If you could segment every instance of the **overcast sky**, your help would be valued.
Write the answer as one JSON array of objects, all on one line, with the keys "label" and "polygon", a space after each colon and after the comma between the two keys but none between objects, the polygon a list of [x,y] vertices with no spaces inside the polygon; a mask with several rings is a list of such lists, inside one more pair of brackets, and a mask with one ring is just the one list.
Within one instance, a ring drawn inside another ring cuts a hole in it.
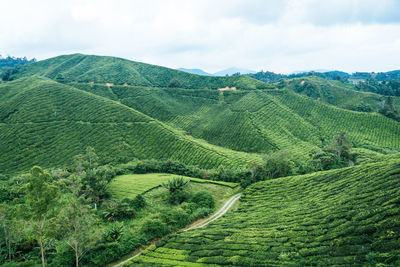
[{"label": "overcast sky", "polygon": [[386,71],[400,68],[400,0],[278,0],[274,1],[260,0],[132,0],[128,1],[82,0],[36,0],[0,0],[0,55],[26,56],[30,58],[44,59],[62,54],[78,53],[116,56],[138,61],[171,67],[199,68],[211,72],[234,66],[256,70],[266,70],[284,73],[300,70],[325,69],[336,69],[349,72],[360,71]]}]

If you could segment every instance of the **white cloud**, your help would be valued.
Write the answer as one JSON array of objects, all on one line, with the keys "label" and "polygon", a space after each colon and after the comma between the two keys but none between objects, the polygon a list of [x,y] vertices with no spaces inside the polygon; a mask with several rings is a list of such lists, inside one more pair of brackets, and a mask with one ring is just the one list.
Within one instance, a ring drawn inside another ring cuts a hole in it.
[{"label": "white cloud", "polygon": [[393,13],[399,3],[395,0],[379,1],[342,0],[338,1],[296,0],[278,1],[242,1],[180,0],[116,1],[96,0],[52,1],[48,0],[36,1],[13,0],[0,2],[0,22],[3,26],[0,30],[0,54],[5,55],[36,57],[42,59],[56,55],[76,52],[118,56],[135,60],[172,67],[199,67],[211,72],[227,67],[236,66],[259,70],[261,69],[279,72],[308,69],[338,69],[346,71],[382,71],[400,68],[395,62],[400,62],[400,17]]}]

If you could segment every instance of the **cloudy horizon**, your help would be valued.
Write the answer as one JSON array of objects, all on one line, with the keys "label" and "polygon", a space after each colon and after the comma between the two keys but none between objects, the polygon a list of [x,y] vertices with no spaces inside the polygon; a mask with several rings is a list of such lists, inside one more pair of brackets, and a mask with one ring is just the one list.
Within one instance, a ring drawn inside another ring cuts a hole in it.
[{"label": "cloudy horizon", "polygon": [[287,73],[295,71],[321,69],[351,72],[360,71],[387,71],[400,69],[400,17],[397,13],[400,9],[400,1],[390,0],[373,1],[347,0],[326,1],[306,0],[262,1],[258,0],[204,1],[161,0],[139,1],[94,1],[90,0],[78,1],[38,1],[17,0],[1,2],[0,24],[7,25],[0,30],[0,55],[25,56],[40,60],[63,54],[80,53],[122,57],[127,59],[174,68],[198,68],[210,73],[231,67]]}]

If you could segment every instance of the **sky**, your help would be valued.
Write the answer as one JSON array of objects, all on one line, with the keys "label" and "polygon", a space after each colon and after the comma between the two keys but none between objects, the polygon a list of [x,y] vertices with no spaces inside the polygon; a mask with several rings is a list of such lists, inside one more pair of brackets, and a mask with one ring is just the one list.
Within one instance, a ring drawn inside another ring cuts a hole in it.
[{"label": "sky", "polygon": [[225,68],[236,67],[284,73],[306,70],[340,70],[348,72],[363,71],[386,71],[400,69],[400,0],[275,0],[108,0],[36,0],[0,0],[0,55],[23,56],[40,60],[63,54],[79,53],[114,56],[174,68],[200,68],[211,73]]}]

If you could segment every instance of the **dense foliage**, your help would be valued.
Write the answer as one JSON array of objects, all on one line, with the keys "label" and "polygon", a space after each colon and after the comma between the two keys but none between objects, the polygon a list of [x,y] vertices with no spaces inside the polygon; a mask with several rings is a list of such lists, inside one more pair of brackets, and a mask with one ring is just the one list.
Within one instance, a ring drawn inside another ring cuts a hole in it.
[{"label": "dense foliage", "polygon": [[[214,196],[218,195],[224,199],[232,193],[230,187],[198,183],[186,187],[178,186],[174,188],[186,197],[170,204],[171,194],[161,187],[150,192],[119,200],[118,196],[111,198],[107,191],[108,184],[113,176],[119,172],[114,169],[98,165],[98,158],[93,148],[88,147],[84,154],[76,156],[75,167],[70,171],[54,170],[49,172],[36,166],[32,168],[30,174],[16,177],[9,181],[3,181],[1,196],[3,201],[0,207],[0,225],[2,230],[0,234],[0,264],[8,263],[12,266],[33,266],[39,264],[53,266],[102,266],[143,245],[147,244],[155,238],[161,237],[211,213],[215,206]],[[97,183],[87,183],[88,172],[95,172],[97,179],[104,179],[104,193],[94,193],[99,189]]]}]

